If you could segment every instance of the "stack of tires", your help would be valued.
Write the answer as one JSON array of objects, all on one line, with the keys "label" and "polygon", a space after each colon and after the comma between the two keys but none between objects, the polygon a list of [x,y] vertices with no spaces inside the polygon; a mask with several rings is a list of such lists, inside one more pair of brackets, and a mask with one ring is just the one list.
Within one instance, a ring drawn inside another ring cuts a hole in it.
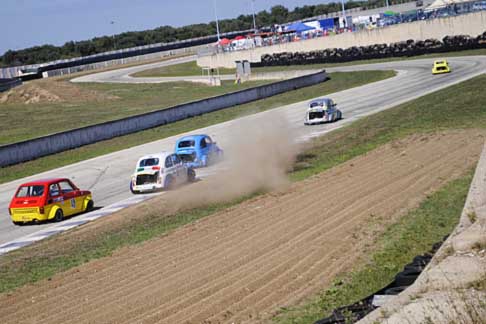
[{"label": "stack of tires", "polygon": [[346,49],[338,48],[331,48],[308,52],[297,52],[293,53],[289,52],[262,55],[260,63],[252,63],[253,66],[275,66],[296,65],[326,63],[336,63],[367,59],[393,57],[422,55],[423,54],[456,51],[486,47],[486,32],[474,38],[467,35],[445,36],[442,41],[436,39],[428,39],[421,41],[415,41],[411,39],[404,41],[388,44],[377,44],[366,46],[354,46]]},{"label": "stack of tires", "polygon": [[447,235],[442,241],[434,244],[429,252],[415,257],[410,264],[405,265],[402,271],[396,275],[393,282],[371,295],[353,304],[335,309],[330,316],[322,319],[315,322],[315,324],[345,324],[354,323],[365,317],[365,316],[378,307],[373,304],[374,296],[381,295],[389,295],[387,296],[397,295],[403,291],[409,286],[414,283],[417,278],[425,268],[442,244],[447,239]]}]

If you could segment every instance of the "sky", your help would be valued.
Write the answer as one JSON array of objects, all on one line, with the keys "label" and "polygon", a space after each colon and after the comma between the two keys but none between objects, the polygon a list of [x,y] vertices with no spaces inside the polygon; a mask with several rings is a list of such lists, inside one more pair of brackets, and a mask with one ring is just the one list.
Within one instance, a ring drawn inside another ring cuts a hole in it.
[{"label": "sky", "polygon": [[173,1],[164,0],[0,0],[0,55],[9,49],[20,49],[42,44],[62,45],[67,41],[72,40],[76,41],[90,39],[97,36],[112,35],[127,31],[151,29],[165,25],[177,27],[195,23],[204,23],[215,20],[215,8],[219,19],[234,18],[241,14],[252,14],[252,1],[256,12],[268,10],[275,5],[283,5],[291,10],[297,6],[312,5],[329,2],[329,0],[180,0]]}]

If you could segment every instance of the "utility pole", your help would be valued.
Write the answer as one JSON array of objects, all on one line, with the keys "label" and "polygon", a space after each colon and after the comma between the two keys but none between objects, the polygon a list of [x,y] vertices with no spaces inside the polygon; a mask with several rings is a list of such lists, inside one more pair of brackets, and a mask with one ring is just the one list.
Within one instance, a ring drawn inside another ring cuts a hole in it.
[{"label": "utility pole", "polygon": [[[115,36],[115,32],[112,37],[114,50],[116,50],[116,45]],[[114,26],[115,22],[114,21],[110,21],[110,24]],[[114,29],[115,31],[115,28]]]},{"label": "utility pole", "polygon": [[255,12],[255,8],[254,4],[255,0],[251,0],[252,6],[253,23],[254,32],[256,33],[257,31],[256,25]]},{"label": "utility pole", "polygon": [[219,45],[220,39],[219,24],[217,15],[216,4],[216,0],[213,0],[214,11],[216,22],[217,35],[218,43]]}]

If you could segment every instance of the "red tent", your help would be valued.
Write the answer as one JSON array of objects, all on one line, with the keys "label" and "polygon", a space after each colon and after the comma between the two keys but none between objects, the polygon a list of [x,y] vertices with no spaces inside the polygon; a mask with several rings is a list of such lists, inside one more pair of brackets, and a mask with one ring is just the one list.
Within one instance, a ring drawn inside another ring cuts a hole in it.
[{"label": "red tent", "polygon": [[237,36],[233,39],[238,40],[247,39],[243,36]]},{"label": "red tent", "polygon": [[229,39],[225,38],[224,38],[220,40],[219,44],[223,46],[226,45],[230,44],[231,42]]}]

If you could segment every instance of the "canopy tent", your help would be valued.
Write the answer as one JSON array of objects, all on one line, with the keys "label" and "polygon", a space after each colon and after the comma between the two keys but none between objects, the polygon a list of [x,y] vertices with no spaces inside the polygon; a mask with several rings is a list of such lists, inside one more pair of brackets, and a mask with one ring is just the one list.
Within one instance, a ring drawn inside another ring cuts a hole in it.
[{"label": "canopy tent", "polygon": [[311,27],[303,23],[299,22],[295,23],[294,23],[285,27],[285,31],[293,31],[299,33],[310,30],[314,30],[316,28],[312,27]]},{"label": "canopy tent", "polygon": [[224,38],[220,40],[219,44],[223,46],[230,44],[231,42],[229,39],[225,38]]},{"label": "canopy tent", "polygon": [[238,35],[240,36],[237,36],[233,39],[235,40],[239,40],[246,39],[244,36]]},{"label": "canopy tent", "polygon": [[448,6],[452,6],[456,4],[460,4],[468,2],[474,2],[474,0],[435,0],[431,5],[424,9],[425,12],[433,11],[436,10],[448,7]]}]

